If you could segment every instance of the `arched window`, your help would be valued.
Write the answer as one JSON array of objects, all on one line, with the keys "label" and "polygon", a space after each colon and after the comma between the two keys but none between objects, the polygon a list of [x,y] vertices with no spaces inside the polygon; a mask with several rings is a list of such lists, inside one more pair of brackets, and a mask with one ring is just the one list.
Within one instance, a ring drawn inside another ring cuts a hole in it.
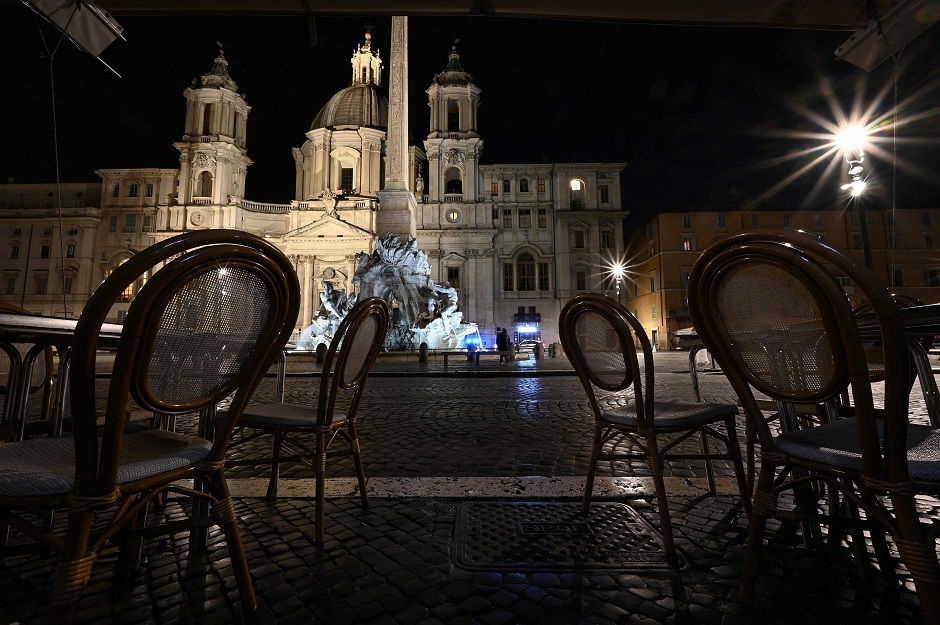
[{"label": "arched window", "polygon": [[517,285],[519,291],[535,291],[535,264],[533,256],[528,253],[523,253],[518,256],[516,265],[517,269]]},{"label": "arched window", "polygon": [[139,186],[136,182],[129,185],[128,194],[129,197],[139,197]]},{"label": "arched window", "polygon": [[212,197],[212,190],[213,182],[211,173],[207,171],[203,171],[199,176],[199,191],[198,195],[201,197]]},{"label": "arched window", "polygon": [[450,167],[445,173],[445,194],[462,194],[462,186],[461,173],[459,169],[455,167]]},{"label": "arched window", "polygon": [[212,115],[213,105],[207,103],[204,107],[203,124],[203,130],[202,134],[211,134],[211,121]]}]

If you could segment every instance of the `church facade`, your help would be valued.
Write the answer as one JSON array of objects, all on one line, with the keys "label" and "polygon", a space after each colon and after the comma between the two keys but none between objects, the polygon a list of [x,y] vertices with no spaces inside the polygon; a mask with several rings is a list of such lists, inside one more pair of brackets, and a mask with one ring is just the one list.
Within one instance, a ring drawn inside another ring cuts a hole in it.
[{"label": "church facade", "polygon": [[[295,173],[294,199],[287,205],[245,199],[244,191],[249,168],[247,122],[251,109],[229,72],[228,62],[220,51],[210,71],[185,88],[186,113],[182,138],[173,144],[180,153],[179,169],[99,169],[100,184],[0,184],[0,298],[34,313],[77,316],[95,287],[116,267],[143,248],[187,230],[210,228],[240,229],[266,237],[289,256],[299,276],[303,298],[296,331],[308,326],[319,309],[326,281],[333,289],[353,293],[357,254],[373,252],[378,237],[377,220],[385,178],[388,102],[382,91],[383,64],[367,33],[350,58],[351,81],[322,107],[293,154]],[[616,292],[609,268],[622,260],[624,245],[620,175],[625,163],[484,164],[481,128],[481,90],[462,67],[456,48],[428,88],[429,126],[423,145],[409,147],[408,180],[416,201],[415,236],[419,248],[427,254],[433,281],[456,288],[462,319],[478,324],[483,342],[492,348],[497,328],[507,327],[513,340],[558,341],[557,319],[564,302],[579,291]],[[132,288],[112,313],[112,320],[121,320],[133,293]]]}]

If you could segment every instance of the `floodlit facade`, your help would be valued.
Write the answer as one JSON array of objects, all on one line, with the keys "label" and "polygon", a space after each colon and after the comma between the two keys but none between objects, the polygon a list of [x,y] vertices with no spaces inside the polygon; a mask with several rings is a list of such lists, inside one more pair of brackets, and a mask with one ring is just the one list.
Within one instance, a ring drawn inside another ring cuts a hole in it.
[{"label": "floodlit facade", "polygon": [[[719,239],[744,230],[771,227],[803,230],[823,239],[838,250],[846,251],[861,264],[865,262],[864,243],[867,232],[873,272],[895,293],[916,298],[924,303],[940,303],[940,209],[865,210],[862,214],[850,207],[830,210],[738,210],[695,212],[672,211],[659,213],[628,234],[627,243],[627,267],[622,302],[637,315],[657,349],[670,349],[677,345],[676,330],[691,327],[687,296],[688,279],[693,265],[703,250]],[[852,285],[846,277],[844,286],[853,305],[860,303]]]},{"label": "floodlit facade", "polygon": [[[353,293],[357,254],[373,252],[378,235],[376,218],[385,179],[388,104],[382,85],[383,63],[368,34],[350,58],[351,81],[323,106],[293,151],[295,175],[294,198],[288,205],[247,199],[244,192],[249,169],[247,121],[251,108],[229,72],[228,61],[221,52],[209,72],[195,79],[184,91],[186,107],[182,138],[174,144],[180,154],[179,169],[99,169],[100,184],[61,185],[0,184],[0,297],[38,314],[77,316],[95,287],[116,267],[143,248],[187,230],[210,228],[242,229],[265,237],[289,255],[299,276],[303,296],[297,331],[309,325],[319,309],[323,282],[330,281],[335,289]],[[497,327],[508,327],[513,340],[537,339],[547,343],[558,341],[557,319],[564,302],[578,291],[614,291],[605,271],[624,251],[620,174],[625,163],[482,164],[481,93],[454,50],[427,90],[430,113],[428,132],[422,146],[409,147],[409,182],[419,204],[415,216],[417,245],[427,253],[434,281],[456,287],[464,319],[478,324],[484,344],[493,347]],[[137,284],[112,311],[111,320],[122,320]]]}]

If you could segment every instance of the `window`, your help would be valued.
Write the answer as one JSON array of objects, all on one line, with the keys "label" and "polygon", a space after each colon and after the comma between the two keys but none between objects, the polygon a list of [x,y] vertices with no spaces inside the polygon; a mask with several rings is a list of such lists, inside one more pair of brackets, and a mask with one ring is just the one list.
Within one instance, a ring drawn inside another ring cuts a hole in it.
[{"label": "window", "polygon": [[12,231],[12,235],[15,236],[21,236],[22,231],[21,227],[14,227]]},{"label": "window", "polygon": [[782,226],[785,227],[790,227],[790,214],[788,213],[783,213],[782,216]]},{"label": "window", "polygon": [[42,235],[45,236],[51,236],[52,234],[52,228],[50,227],[44,227],[42,231]]},{"label": "window", "polygon": [[815,214],[814,215],[814,226],[818,228],[824,227],[823,226],[823,222],[822,215],[818,213],[817,213]]},{"label": "window", "polygon": [[16,278],[11,276],[5,277],[5,295],[14,295],[16,287]]},{"label": "window", "polygon": [[895,224],[895,217],[893,213],[889,212],[887,213],[886,214],[886,222],[888,226],[894,226]]},{"label": "window", "polygon": [[493,181],[491,185],[491,195],[495,196],[499,194],[499,184],[497,181]]},{"label": "window", "polygon": [[503,266],[503,291],[513,291],[513,265],[510,263],[504,263]]},{"label": "window", "polygon": [[127,233],[132,233],[136,232],[137,220],[137,213],[125,213],[124,225],[122,231],[122,232]]},{"label": "window", "polygon": [[869,212],[870,213],[866,213],[866,222],[868,226],[868,227],[873,228],[875,227],[875,216],[873,213]]},{"label": "window", "polygon": [[549,269],[550,267],[548,263],[538,263],[538,289],[541,291],[547,291],[550,289],[549,276]]},{"label": "window", "polygon": [[35,295],[45,295],[47,290],[47,276],[44,275],[40,276],[35,276]]},{"label": "window", "polygon": [[757,214],[752,212],[751,217],[751,223],[752,227],[759,227],[759,219]]},{"label": "window", "polygon": [[545,185],[545,180],[540,178],[537,182],[537,189],[539,193],[545,193],[546,186]]},{"label": "window", "polygon": [[653,227],[651,222],[647,223],[645,229],[647,238],[652,237],[653,233]]},{"label": "window", "polygon": [[73,277],[69,275],[63,275],[63,294],[69,295],[72,294],[73,286]]},{"label": "window", "polygon": [[118,217],[117,215],[110,215],[108,223],[108,232],[113,233],[117,231],[117,227]]},{"label": "window", "polygon": [[153,228],[152,223],[154,218],[150,215],[145,215],[143,218],[142,232],[152,232]]},{"label": "window", "polygon": [[682,227],[686,229],[687,229],[691,228],[691,219],[689,214],[683,214],[682,217]]},{"label": "window", "polygon": [[570,181],[570,191],[571,195],[570,202],[570,209],[577,210],[584,208],[584,186],[581,180],[575,179]]},{"label": "window", "polygon": [[925,234],[925,249],[932,250],[934,247],[934,240],[932,234]]},{"label": "window", "polygon": [[578,249],[582,249],[586,248],[586,241],[585,230],[573,230],[573,242],[572,247]]},{"label": "window", "polygon": [[517,263],[518,291],[531,291],[535,290],[535,264],[532,255],[527,253],[523,253],[518,256]]},{"label": "window", "polygon": [[15,243],[10,245],[10,252],[9,256],[11,259],[15,259],[19,258],[20,248],[19,244]]},{"label": "window", "polygon": [[128,197],[139,197],[139,186],[137,183],[133,183],[129,186],[128,193]]},{"label": "window", "polygon": [[922,215],[922,222],[924,226],[927,226],[931,225],[931,216],[929,212],[923,212]]},{"label": "window", "polygon": [[850,226],[853,227],[857,228],[859,226],[858,213],[853,211],[849,213],[850,221]]},{"label": "window", "polygon": [[696,248],[695,243],[695,237],[691,236],[683,236],[681,239],[681,247],[682,251],[695,251]]},{"label": "window", "polygon": [[512,228],[512,209],[503,209],[502,214],[502,228]]},{"label": "window", "polygon": [[539,208],[537,211],[537,228],[541,229],[545,229],[548,227],[547,222],[547,209],[543,208]]},{"label": "window", "polygon": [[657,284],[656,279],[656,275],[654,274],[650,274],[649,279],[649,287],[650,293],[655,293]]},{"label": "window", "polygon": [[681,286],[683,290],[687,290],[690,276],[691,272],[691,268],[686,267],[682,269],[681,278]]},{"label": "window", "polygon": [[340,175],[340,179],[341,189],[349,191],[353,190],[353,168],[341,168]]},{"label": "window", "polygon": [[582,271],[575,271],[575,285],[576,289],[582,291],[587,289],[587,276],[586,272]]},{"label": "window", "polygon": [[523,193],[529,192],[529,182],[527,178],[522,178],[519,182],[519,191]]},{"label": "window", "polygon": [[604,204],[610,203],[610,191],[609,186],[605,185],[598,186],[598,199],[599,203]]},{"label": "window", "polygon": [[926,275],[926,286],[931,287],[936,287],[940,286],[940,269],[933,268],[927,270]]},{"label": "window", "polygon": [[648,258],[652,258],[655,254],[655,250],[654,243],[650,242],[648,246]]},{"label": "window", "polygon": [[447,211],[447,212],[445,217],[447,221],[451,223],[455,223],[459,220],[460,216],[460,212],[456,209],[451,209]]},{"label": "window", "polygon": [[601,250],[609,250],[613,249],[613,232],[609,230],[605,229],[600,231],[600,244]]},{"label": "window", "polygon": [[863,248],[862,242],[862,238],[861,234],[857,233],[852,233],[852,249],[859,250]]},{"label": "window", "polygon": [[115,184],[112,189],[112,197],[116,197],[115,198],[120,196],[120,186],[119,184]]},{"label": "window", "polygon": [[519,209],[518,213],[519,227],[521,229],[528,229],[532,227],[531,213],[531,209],[525,208],[527,209]]},{"label": "window", "polygon": [[896,287],[897,286],[904,286],[903,266],[898,265],[891,265],[889,269],[890,281],[890,286]]},{"label": "window", "polygon": [[897,241],[895,233],[889,233],[886,238],[886,241],[888,249],[897,249]]},{"label": "window", "polygon": [[69,258],[74,258],[75,256],[75,243],[71,243],[67,245],[66,250],[66,257]]},{"label": "window", "polygon": [[75,227],[72,227],[67,230],[67,234],[70,236],[77,236],[79,233],[79,229]]},{"label": "window", "polygon": [[447,280],[453,288],[458,289],[460,288],[460,271],[459,267],[447,267]]},{"label": "window", "polygon": [[510,193],[511,191],[511,183],[509,179],[504,179],[503,182],[503,192],[506,193]]},{"label": "window", "polygon": [[154,193],[154,184],[150,183],[146,185],[146,197],[151,198],[153,197]]},{"label": "window", "polygon": [[40,251],[40,259],[48,259],[50,256],[50,244],[45,242],[41,244]]},{"label": "window", "polygon": [[657,308],[655,305],[651,306],[651,318],[653,319],[657,319]]},{"label": "window", "polygon": [[725,214],[723,213],[718,213],[717,216],[717,227],[720,228],[724,228],[725,226]]}]

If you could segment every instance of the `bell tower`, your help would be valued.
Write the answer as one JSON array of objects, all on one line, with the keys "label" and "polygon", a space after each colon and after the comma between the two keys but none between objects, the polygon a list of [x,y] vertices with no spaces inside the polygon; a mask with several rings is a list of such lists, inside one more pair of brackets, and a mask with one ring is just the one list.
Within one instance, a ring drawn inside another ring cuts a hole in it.
[{"label": "bell tower", "polygon": [[483,145],[477,127],[481,89],[473,84],[471,75],[462,69],[456,48],[457,40],[452,48],[445,70],[435,76],[430,87],[426,91],[429,97],[430,117],[430,131],[424,143],[429,164],[428,181],[428,202],[476,202],[479,194],[479,158]]},{"label": "bell tower", "polygon": [[244,197],[247,167],[253,163],[246,155],[246,137],[247,117],[251,108],[228,73],[228,66],[221,43],[217,42],[220,48],[211,70],[193,81],[183,94],[186,99],[186,117],[183,139],[173,145],[180,151],[180,174],[177,191],[177,207],[171,213],[169,226],[174,230],[198,227],[234,227],[234,211],[223,210],[230,204],[230,196]]}]

